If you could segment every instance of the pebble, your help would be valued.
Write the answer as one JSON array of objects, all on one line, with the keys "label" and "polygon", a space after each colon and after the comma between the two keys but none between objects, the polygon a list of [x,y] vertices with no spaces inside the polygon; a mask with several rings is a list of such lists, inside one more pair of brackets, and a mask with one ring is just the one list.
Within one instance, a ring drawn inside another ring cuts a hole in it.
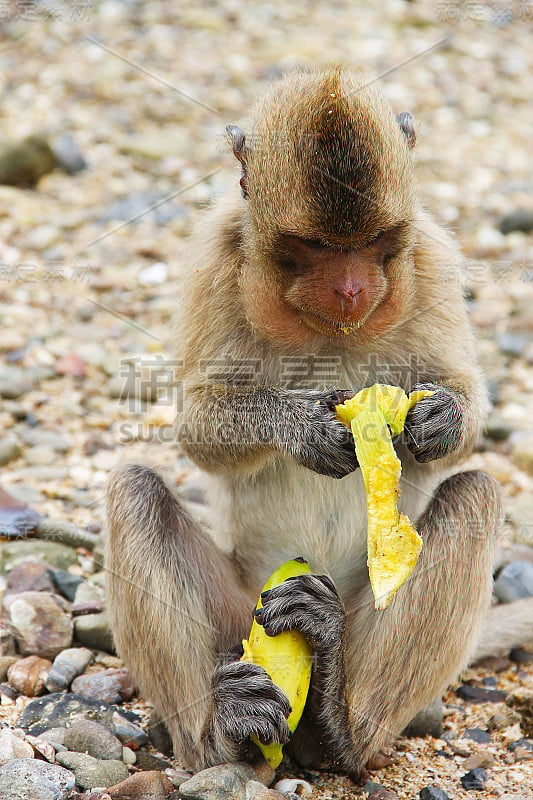
[{"label": "pebble", "polygon": [[531,597],[533,594],[533,564],[529,561],[514,561],[503,568],[498,577],[494,582],[494,592],[500,603],[511,603],[515,600],[520,600],[524,597]]},{"label": "pebble", "polygon": [[91,651],[82,647],[68,648],[59,653],[54,660],[46,682],[46,687],[49,692],[58,692],[69,688],[74,678],[82,674],[93,658]]},{"label": "pebble", "polygon": [[0,658],[0,681],[3,681],[7,678],[8,668],[18,660],[17,656],[6,655],[2,655]]},{"label": "pebble", "polygon": [[29,380],[21,379],[23,380],[17,380],[9,381],[0,380],[0,397],[6,399],[13,400],[22,397],[33,389],[33,383]]},{"label": "pebble", "polygon": [[83,578],[71,574],[64,570],[55,569],[50,571],[54,585],[61,594],[70,601],[73,601],[78,587],[83,583]]},{"label": "pebble", "polygon": [[422,738],[428,735],[439,739],[442,731],[443,711],[443,705],[441,697],[436,697],[416,715],[403,732],[404,735],[410,737],[418,737]]},{"label": "pebble", "polygon": [[92,550],[99,538],[96,535],[85,530],[82,530],[72,523],[65,520],[61,520],[45,517],[40,520],[37,528],[38,534],[44,538],[59,542],[72,547],[83,547]]},{"label": "pebble", "polygon": [[[40,736],[34,737],[52,745],[56,751],[63,751],[68,750],[64,744],[64,739],[67,729],[64,727],[57,727],[55,728],[51,728],[39,734]],[[29,733],[28,736],[32,736]]]},{"label": "pebble", "polygon": [[114,785],[126,779],[129,774],[127,766],[120,760],[110,759],[106,760],[94,758],[88,754],[75,752],[61,752],[56,754],[56,762],[74,772],[76,784],[83,789],[90,789],[94,787],[101,787],[106,788]]},{"label": "pebble", "polygon": [[368,800],[398,800],[398,795],[394,792],[384,788],[382,788],[368,795]]},{"label": "pebble", "polygon": [[514,541],[524,545],[533,546],[533,526],[530,524],[533,519],[533,496],[528,492],[524,492],[513,500],[513,502],[509,509],[508,513],[509,519],[514,528]]},{"label": "pebble", "polygon": [[154,771],[152,770],[164,771],[172,767],[171,763],[160,757],[144,751],[138,751],[136,755],[136,764],[139,769],[143,771]]},{"label": "pebble", "polygon": [[168,279],[168,266],[163,262],[157,262],[143,269],[142,269],[138,276],[139,283],[143,286],[153,286],[162,284]]},{"label": "pebble", "polygon": [[73,721],[71,726],[67,729],[62,743],[71,751],[87,753],[97,759],[109,759],[122,760],[123,747],[120,741],[106,728],[100,724],[91,720],[83,719]]},{"label": "pebble", "polygon": [[3,605],[6,615],[7,626],[16,640],[19,651],[22,655],[31,654],[37,654],[53,660],[59,652],[71,645],[73,632],[73,625],[70,618],[63,608],[57,596],[43,592],[24,592],[16,595],[9,595],[4,598]]},{"label": "pebble", "polygon": [[486,426],[486,432],[488,437],[493,441],[503,441],[509,438],[509,436],[514,432],[514,427],[511,423],[501,416],[497,411],[493,411],[489,416]]},{"label": "pebble", "polygon": [[149,772],[141,772],[130,776],[121,782],[113,786],[107,788],[107,792],[112,800],[164,800],[173,791],[174,787],[171,781],[164,775],[156,771]]},{"label": "pebble", "polygon": [[5,436],[0,442],[0,466],[4,466],[17,459],[21,454],[21,449],[16,439],[10,436]]},{"label": "pebble", "polygon": [[47,678],[52,665],[50,661],[34,655],[20,659],[9,668],[7,676],[11,686],[21,693],[29,697],[35,697],[44,693]]},{"label": "pebble", "polygon": [[66,800],[71,797],[75,782],[74,774],[60,766],[35,759],[18,759],[9,762],[0,768],[0,784],[2,791],[1,800]]},{"label": "pebble", "polygon": [[172,783],[175,788],[179,788],[183,783],[191,778],[191,774],[185,770],[181,769],[170,768],[170,769],[165,770],[165,774],[169,779]]},{"label": "pebble", "polygon": [[491,743],[491,737],[488,732],[478,728],[474,728],[465,730],[461,738],[468,739],[481,744],[486,744]]},{"label": "pebble", "polygon": [[533,475],[533,435],[529,434],[522,434],[514,439],[514,436],[511,448],[511,455],[513,460],[519,467],[530,475]]},{"label": "pebble", "polygon": [[126,746],[122,746],[122,759],[125,764],[129,766],[136,764],[137,758],[136,753],[130,748]]},{"label": "pebble", "polygon": [[245,789],[246,793],[245,796],[245,800],[286,800],[287,794],[282,794],[281,792],[274,789],[268,789],[260,782],[253,780],[247,782]]},{"label": "pebble", "polygon": [[257,776],[252,767],[245,764],[224,764],[205,769],[180,785],[180,794],[193,798],[201,798],[201,800],[224,800],[229,797],[235,800],[245,800],[246,794],[246,785],[249,780],[257,780]]},{"label": "pebble", "polygon": [[525,334],[509,331],[504,331],[497,334],[496,339],[499,349],[506,355],[515,357],[523,354],[528,341],[528,336]]},{"label": "pebble", "polygon": [[65,453],[69,451],[70,445],[68,441],[62,436],[56,432],[41,428],[30,428],[25,430],[21,433],[21,437],[26,444],[31,447],[40,446],[45,446],[50,448],[57,453]]},{"label": "pebble", "polygon": [[66,171],[70,176],[86,169],[87,165],[78,146],[72,136],[68,133],[62,133],[50,139],[50,146],[57,160],[60,167]]},{"label": "pebble", "polygon": [[0,767],[8,762],[17,759],[30,759],[34,757],[33,748],[24,739],[19,737],[9,728],[6,727],[0,730]]},{"label": "pebble", "polygon": [[520,718],[518,714],[510,709],[506,709],[501,712],[497,712],[490,717],[487,723],[488,730],[503,730],[518,722]]},{"label": "pebble", "polygon": [[56,460],[56,456],[52,448],[42,445],[44,446],[37,446],[25,449],[24,457],[28,465],[33,466],[41,466],[53,464]]},{"label": "pebble", "polygon": [[533,741],[526,738],[522,738],[512,742],[508,745],[508,749],[512,752],[514,752],[518,749],[524,749],[529,751],[533,754]]},{"label": "pebble", "polygon": [[7,585],[6,594],[16,594],[28,591],[44,591],[50,593],[54,593],[54,586],[51,575],[50,568],[41,562],[28,560],[19,564],[11,571],[7,577]]},{"label": "pebble", "polygon": [[423,788],[420,792],[419,796],[420,800],[450,800],[449,796],[442,790],[437,787],[433,786],[428,786]]},{"label": "pebble", "polygon": [[489,752],[480,750],[467,758],[463,763],[462,768],[469,771],[472,771],[480,767],[491,767],[494,763],[494,756]]},{"label": "pebble", "polygon": [[499,224],[499,229],[502,234],[506,235],[514,231],[521,231],[528,234],[533,228],[533,210],[523,209],[516,209],[503,216]]},{"label": "pebble", "polygon": [[512,662],[522,666],[532,664],[533,662],[533,654],[524,648],[514,648],[509,652],[509,657]]},{"label": "pebble", "polygon": [[31,701],[25,708],[16,722],[18,726],[37,736],[52,728],[68,727],[76,719],[89,718],[100,723],[114,734],[124,744],[139,747],[148,743],[148,737],[138,725],[114,709],[97,702],[69,693],[54,693]]},{"label": "pebble", "polygon": [[307,781],[297,778],[293,778],[289,779],[282,779],[275,784],[274,789],[282,793],[293,793],[301,795],[308,795],[312,794],[312,786]]},{"label": "pebble", "polygon": [[72,684],[72,691],[81,696],[108,704],[119,704],[130,699],[133,696],[135,689],[128,671],[124,668],[119,669],[112,669],[80,676],[75,679]]},{"label": "pebble", "polygon": [[462,776],[460,780],[461,784],[465,790],[483,790],[488,779],[488,775],[484,769],[480,767],[469,772]]},{"label": "pebble", "polygon": [[505,692],[497,690],[487,689],[475,686],[471,686],[464,684],[454,691],[457,696],[467,702],[474,704],[503,702],[507,696]]},{"label": "pebble", "polygon": [[185,212],[184,207],[172,200],[165,200],[165,195],[154,191],[132,193],[117,200],[102,211],[98,221],[103,223],[113,220],[127,221],[131,224],[150,222],[157,225],[165,225],[175,219],[184,216]]},{"label": "pebble", "polygon": [[7,542],[3,542],[0,554],[0,574],[5,574],[12,570],[16,565],[31,558],[60,569],[67,570],[71,566],[78,564],[77,555],[73,549],[65,545],[50,541],[44,541],[36,539]]},{"label": "pebble", "polygon": [[507,698],[506,702],[508,706],[516,710],[520,715],[520,726],[526,737],[533,737],[533,689],[529,689],[525,687],[519,687],[512,692]]},{"label": "pebble", "polygon": [[[24,501],[17,496],[20,492],[14,491],[12,486],[10,495],[0,489],[0,536],[15,539],[26,536],[27,534],[35,529],[39,519],[39,515],[32,509],[27,506]],[[4,548],[9,546],[7,543],[0,554],[0,572],[6,572],[5,565],[6,556]],[[11,544],[18,544],[17,541]]]},{"label": "pebble", "polygon": [[76,617],[74,624],[75,635],[77,640],[84,645],[92,649],[104,650],[108,652],[114,652],[114,643],[107,612],[105,611],[99,613]]},{"label": "pebble", "polygon": [[27,734],[25,738],[28,744],[30,744],[36,756],[43,758],[50,763],[55,763],[55,757],[56,749],[52,744],[29,734]]},{"label": "pebble", "polygon": [[507,670],[511,665],[511,661],[509,658],[501,656],[488,656],[475,662],[475,665],[491,672],[498,673]]}]

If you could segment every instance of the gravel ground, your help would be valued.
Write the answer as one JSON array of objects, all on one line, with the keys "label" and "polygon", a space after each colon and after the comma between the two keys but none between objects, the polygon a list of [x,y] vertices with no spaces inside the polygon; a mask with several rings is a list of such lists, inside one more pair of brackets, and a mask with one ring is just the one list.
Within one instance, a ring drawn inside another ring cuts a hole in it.
[{"label": "gravel ground", "polygon": [[[422,199],[437,218],[455,231],[469,260],[468,283],[472,320],[477,330],[479,357],[489,380],[494,404],[488,430],[470,463],[494,473],[504,488],[507,516],[503,546],[533,543],[533,235],[499,230],[502,217],[521,208],[533,212],[531,160],[531,102],[533,10],[532,2],[467,3],[391,0],[373,5],[360,2],[313,3],[272,0],[268,3],[202,2],[104,2],[61,4],[53,0],[33,7],[7,2],[0,7],[2,118],[0,142],[43,132],[52,142],[69,133],[87,162],[87,169],[72,176],[57,170],[41,178],[34,189],[0,186],[0,445],[5,448],[1,485],[42,514],[76,523],[82,529],[97,533],[102,525],[102,495],[109,470],[123,459],[160,465],[178,485],[195,477],[194,467],[181,456],[170,436],[175,391],[165,383],[172,318],[180,299],[176,284],[187,233],[206,202],[237,180],[237,169],[223,142],[224,125],[233,122],[246,126],[246,110],[269,81],[289,68],[323,66],[335,61],[363,67],[376,77],[397,112],[410,109],[418,122],[417,171]],[[422,787],[434,782],[456,800],[474,796],[460,787],[465,755],[442,756],[445,742],[429,738],[402,740],[392,752],[394,764],[371,776],[402,798],[415,798]],[[496,733],[489,748],[494,759],[487,788],[475,797],[532,798],[533,761],[516,761],[506,745],[521,736],[517,725]],[[450,732],[485,726],[494,706],[469,706],[449,694],[445,727]],[[498,688],[533,687],[533,667],[512,665],[497,675]],[[316,798],[353,797],[355,789],[342,778],[325,776],[315,783]],[[149,380],[132,378],[145,368],[161,368],[159,398]],[[93,569],[90,555],[80,553],[79,573],[86,576]],[[475,668],[465,677],[478,682],[494,673]],[[2,704],[0,718],[13,722],[14,705]],[[469,754],[488,747],[469,743]]]}]

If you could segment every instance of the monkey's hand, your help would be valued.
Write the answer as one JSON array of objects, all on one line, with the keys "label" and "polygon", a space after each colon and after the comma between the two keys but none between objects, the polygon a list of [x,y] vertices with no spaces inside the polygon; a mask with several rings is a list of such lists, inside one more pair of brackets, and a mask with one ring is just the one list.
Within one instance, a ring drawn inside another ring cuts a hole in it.
[{"label": "monkey's hand", "polygon": [[277,586],[261,594],[262,608],[255,610],[256,621],[263,626],[266,633],[271,636],[290,630],[297,630],[304,634],[309,643],[318,654],[327,653],[342,643],[345,625],[345,611],[341,600],[331,579],[325,575],[305,574],[300,576],[289,578]]},{"label": "monkey's hand", "polygon": [[335,413],[335,406],[352,397],[354,393],[346,391],[334,391],[320,392],[319,391],[296,391],[288,393],[294,426],[290,426],[290,438],[285,445],[286,450],[298,463],[315,472],[331,477],[340,479],[354,471],[358,466],[353,437],[350,430],[337,419]]},{"label": "monkey's hand", "polygon": [[407,436],[406,441],[407,446],[417,461],[423,463],[442,458],[454,452],[461,445],[463,416],[460,403],[456,395],[450,390],[442,386],[427,383],[415,385],[415,390],[428,390],[434,392],[433,396],[424,398],[418,402],[409,412],[406,419],[405,428]]},{"label": "monkey's hand", "polygon": [[215,724],[225,738],[240,744],[254,734],[262,744],[278,743],[285,744],[292,738],[286,719],[292,710],[285,693],[273,683],[270,677],[262,667],[248,662],[235,661],[218,666],[213,675],[213,695],[215,711]]}]

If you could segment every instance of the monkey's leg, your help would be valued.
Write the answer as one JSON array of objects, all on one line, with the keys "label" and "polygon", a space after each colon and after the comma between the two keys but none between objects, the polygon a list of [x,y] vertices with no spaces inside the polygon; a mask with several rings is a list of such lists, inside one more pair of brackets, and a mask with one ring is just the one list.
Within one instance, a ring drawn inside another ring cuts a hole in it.
[{"label": "monkey's leg", "polygon": [[501,520],[501,505],[499,488],[494,480],[482,472],[467,472],[452,476],[440,485],[417,526],[425,542],[418,564],[409,581],[399,591],[388,609],[376,612],[370,585],[364,589],[353,604],[346,607],[346,696],[353,749],[352,758],[345,752],[340,762],[357,769],[401,731],[420,709],[451,682],[468,662],[474,650],[491,596],[493,554],[497,531]]},{"label": "monkey's leg", "polygon": [[[249,632],[254,602],[240,590],[231,563],[189,517],[158,475],[150,469],[139,466],[125,466],[115,473],[108,488],[107,509],[109,531],[106,554],[108,606],[117,649],[145,697],[151,700],[171,735],[176,756],[186,764],[196,769],[215,763],[236,760],[240,748],[221,729],[214,704],[212,681],[214,669],[225,653]],[[230,692],[227,682],[226,688],[233,699],[238,692]]]}]

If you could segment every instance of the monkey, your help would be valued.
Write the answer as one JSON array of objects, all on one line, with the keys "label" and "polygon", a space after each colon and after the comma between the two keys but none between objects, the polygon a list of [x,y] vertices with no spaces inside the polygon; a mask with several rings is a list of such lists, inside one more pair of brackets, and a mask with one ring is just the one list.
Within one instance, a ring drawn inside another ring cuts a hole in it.
[{"label": "monkey", "polygon": [[[193,770],[250,756],[249,737],[287,744],[302,764],[322,763],[357,776],[371,757],[390,742],[428,702],[452,682],[475,653],[491,597],[493,553],[501,520],[501,494],[495,479],[480,471],[458,471],[458,464],[472,451],[486,418],[487,398],[456,267],[463,261],[455,240],[426,213],[417,197],[414,175],[415,125],[410,112],[395,116],[388,101],[362,73],[334,67],[325,71],[296,71],[274,83],[254,108],[251,136],[233,124],[226,133],[241,168],[240,184],[206,211],[191,241],[177,322],[176,379],[183,391],[175,431],[182,450],[207,476],[211,525],[200,525],[154,469],[126,463],[113,474],[108,485],[106,564],[109,613],[117,650],[169,731],[176,757]],[[415,521],[424,544],[416,569],[385,611],[375,611],[366,563],[366,511],[364,489],[351,434],[335,417],[335,405],[374,381],[433,391],[408,412],[405,435],[394,441],[402,466],[400,509]],[[239,661],[238,643],[248,634],[258,594],[268,575],[287,559],[305,557],[313,573],[294,578],[262,595],[262,608],[254,614],[269,636],[295,629],[305,634],[314,652],[312,681],[303,722],[291,737],[286,719],[291,709],[286,697],[260,666]],[[484,649],[495,643],[497,630],[484,625]],[[524,607],[519,635],[531,630]]]}]

